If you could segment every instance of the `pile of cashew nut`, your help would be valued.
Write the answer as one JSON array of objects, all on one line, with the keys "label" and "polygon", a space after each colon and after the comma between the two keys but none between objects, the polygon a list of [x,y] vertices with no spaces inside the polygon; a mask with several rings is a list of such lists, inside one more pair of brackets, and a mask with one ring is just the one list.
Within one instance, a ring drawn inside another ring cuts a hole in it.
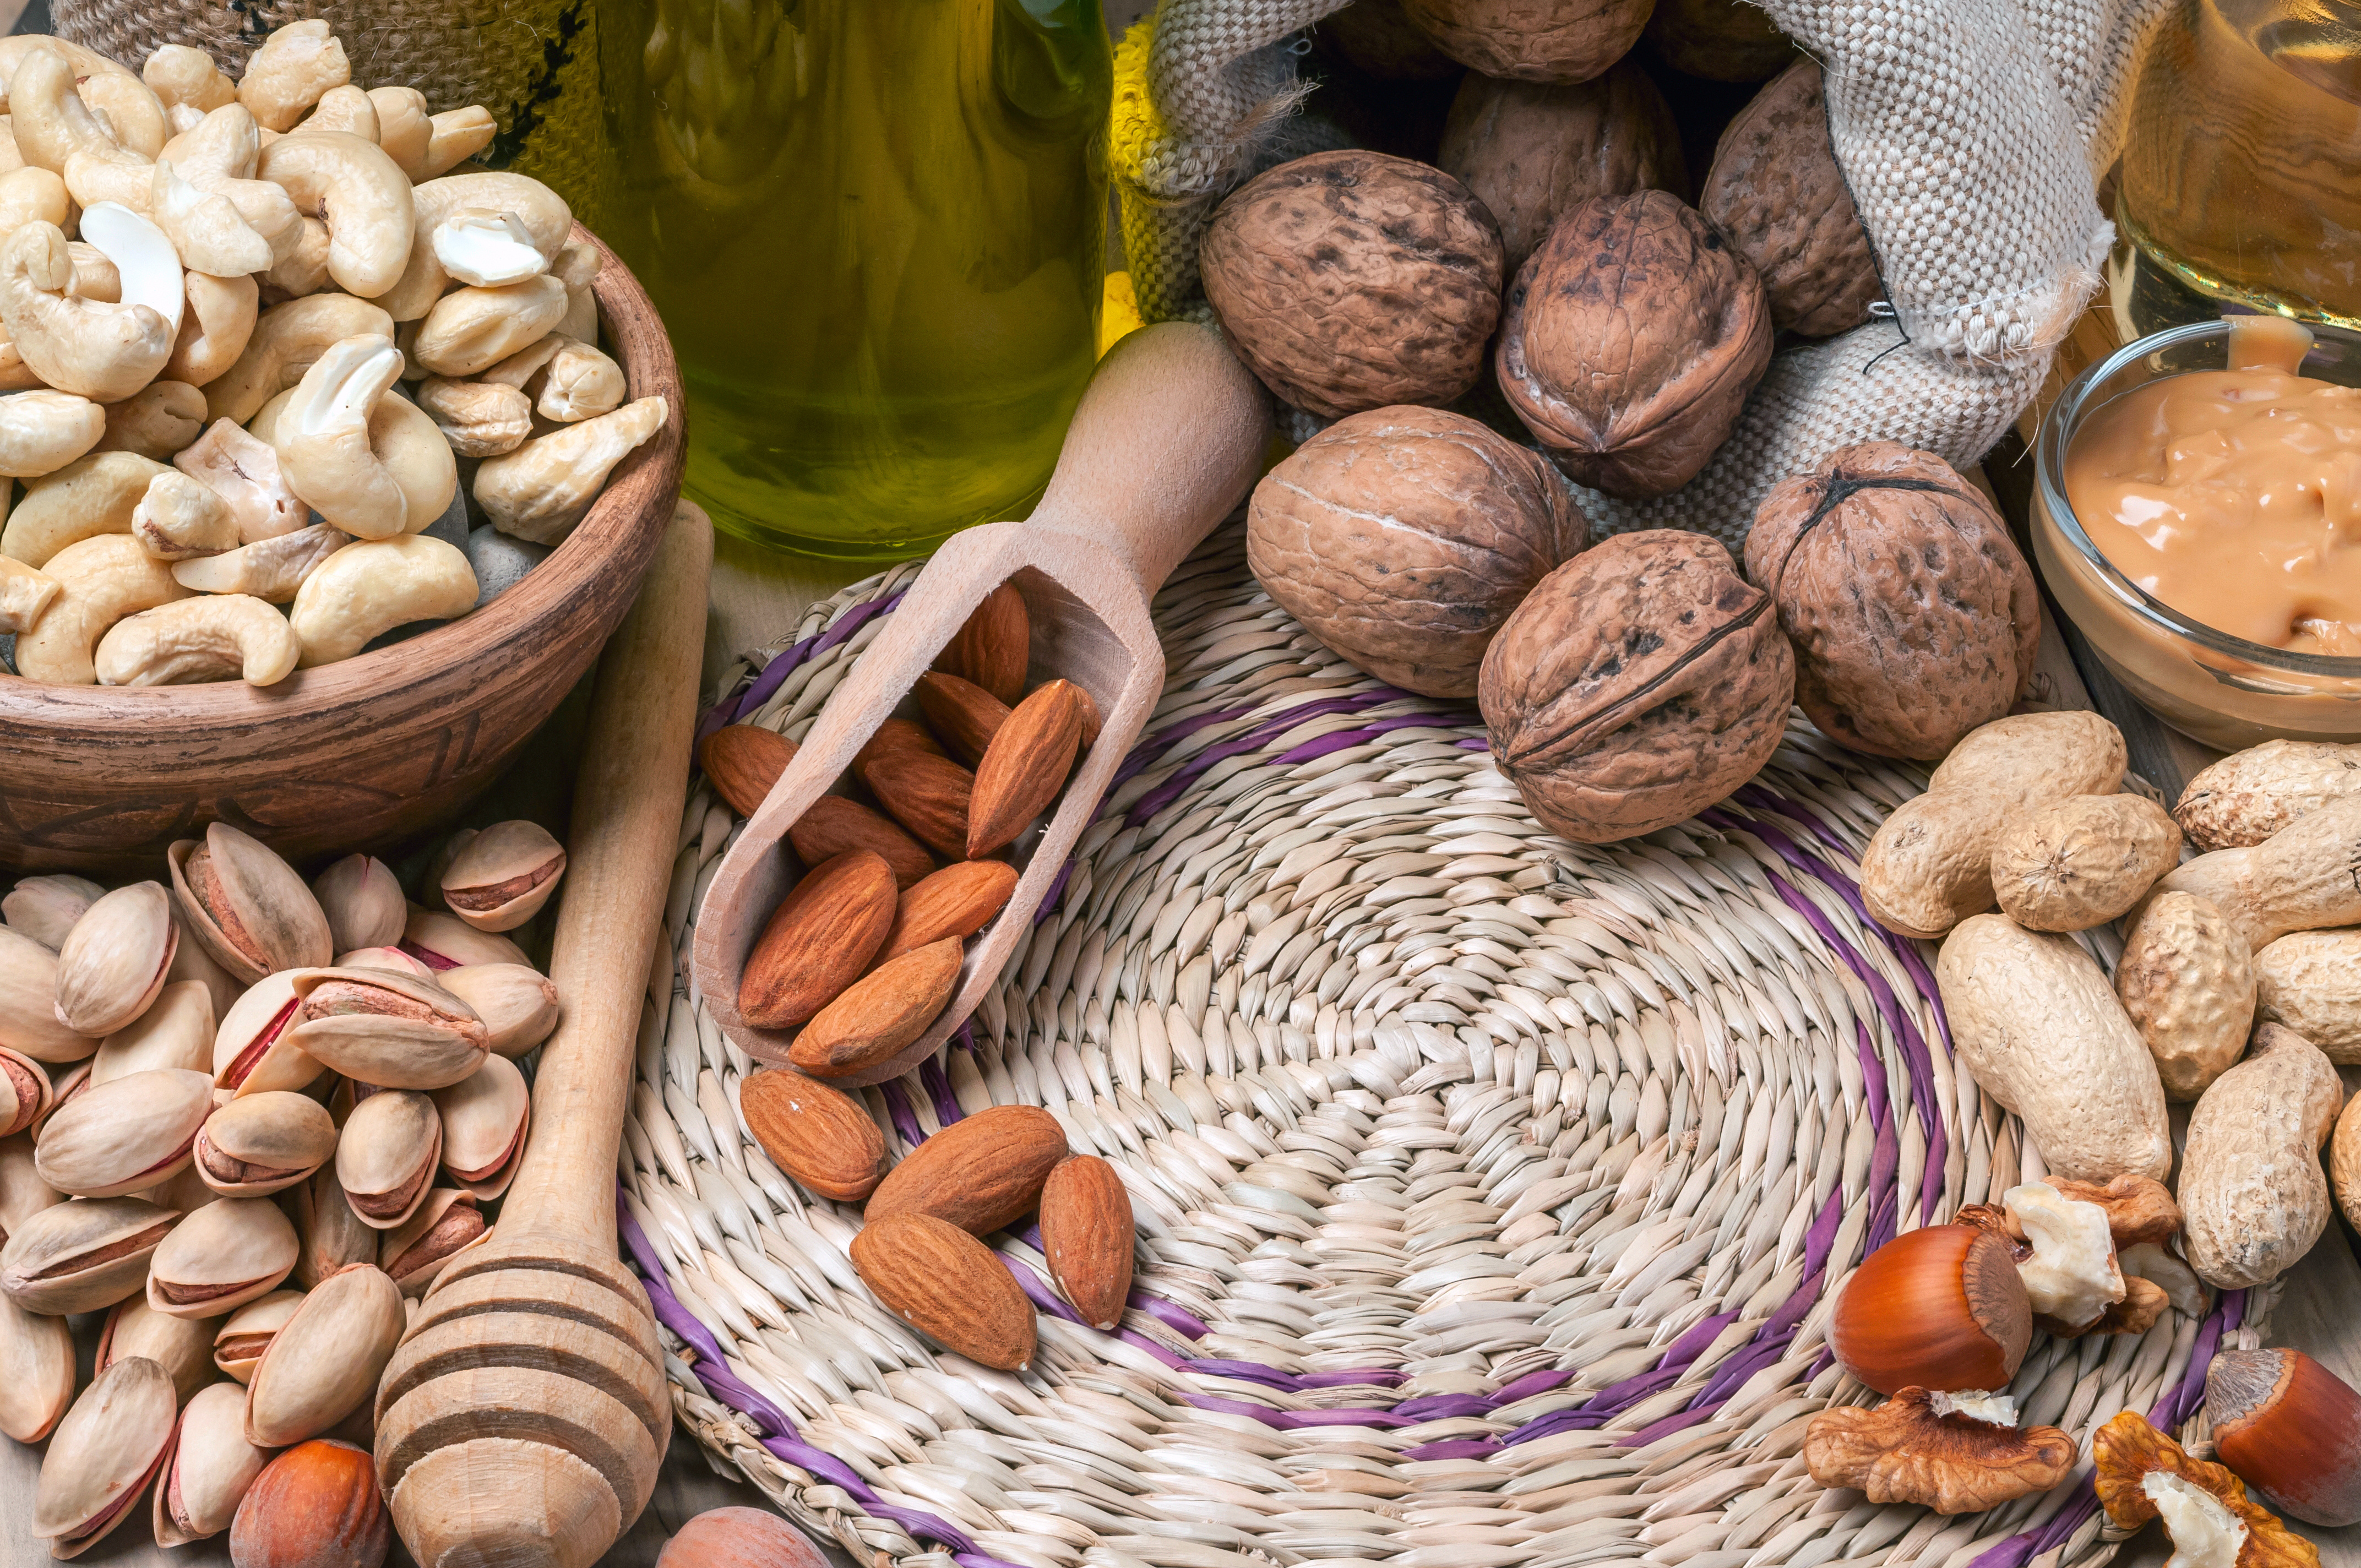
[{"label": "pile of cashew nut", "polygon": [[154,685],[240,678],[258,686],[352,655],[395,630],[464,615],[507,581],[480,580],[473,560],[494,553],[511,576],[573,531],[622,457],[665,422],[663,398],[626,399],[625,372],[598,344],[596,247],[573,241],[566,202],[534,179],[459,167],[490,144],[496,125],[480,106],[432,115],[416,89],[356,87],[343,47],[324,21],[302,21],[272,32],[235,82],[199,49],[159,48],[138,73],[64,40],[27,36],[0,42],[0,501],[16,481],[23,491],[0,530],[0,634],[13,634],[16,674],[53,684]]}]

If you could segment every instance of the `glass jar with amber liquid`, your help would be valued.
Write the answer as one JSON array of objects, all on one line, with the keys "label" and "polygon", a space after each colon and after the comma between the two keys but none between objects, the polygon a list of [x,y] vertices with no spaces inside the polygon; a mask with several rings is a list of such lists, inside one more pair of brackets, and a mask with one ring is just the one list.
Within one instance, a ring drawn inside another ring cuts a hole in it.
[{"label": "glass jar with amber liquid", "polygon": [[852,560],[910,554],[972,523],[1024,514],[1048,480],[1065,426],[1092,367],[1106,231],[1104,140],[1111,91],[1110,44],[1097,0],[600,0],[598,32],[608,137],[616,156],[585,216],[636,271],[667,323],[689,396],[687,489],[726,530],[785,551]]}]

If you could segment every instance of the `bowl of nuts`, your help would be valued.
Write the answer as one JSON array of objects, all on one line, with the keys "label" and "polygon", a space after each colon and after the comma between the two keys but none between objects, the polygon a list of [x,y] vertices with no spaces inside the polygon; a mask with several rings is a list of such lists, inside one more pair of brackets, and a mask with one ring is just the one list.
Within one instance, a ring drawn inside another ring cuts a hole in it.
[{"label": "bowl of nuts", "polygon": [[235,82],[187,47],[159,49],[139,71],[54,39],[15,39],[0,50],[21,167],[0,176],[0,470],[19,487],[0,541],[0,862],[32,870],[125,872],[208,820],[230,820],[291,860],[387,844],[448,818],[490,782],[585,671],[630,605],[678,495],[683,431],[680,383],[662,323],[632,276],[545,185],[469,163],[497,128],[479,107],[433,115],[413,89],[362,90],[327,24],[305,21],[274,32]]}]

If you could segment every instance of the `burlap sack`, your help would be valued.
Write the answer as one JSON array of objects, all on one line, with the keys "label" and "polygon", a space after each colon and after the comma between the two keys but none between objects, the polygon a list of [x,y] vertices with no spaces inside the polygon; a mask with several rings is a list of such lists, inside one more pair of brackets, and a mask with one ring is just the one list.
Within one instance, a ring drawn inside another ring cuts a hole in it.
[{"label": "burlap sack", "polygon": [[[1776,22],[1823,65],[1833,144],[1880,259],[1892,314],[1841,337],[1779,353],[1729,442],[1698,477],[1674,495],[1634,504],[1584,491],[1585,510],[1606,532],[1675,525],[1711,532],[1736,551],[1763,495],[1779,480],[1856,440],[1891,439],[1965,466],[1979,461],[2041,386],[2054,350],[2093,291],[2114,232],[2093,199],[2095,180],[2118,153],[2133,67],[2167,0],[1762,0]],[[1164,0],[1156,17],[1128,38],[1118,59],[1115,163],[1127,255],[1147,320],[1203,313],[1194,258],[1203,225],[1221,195],[1281,151],[1298,96],[1294,37],[1345,0]]]}]

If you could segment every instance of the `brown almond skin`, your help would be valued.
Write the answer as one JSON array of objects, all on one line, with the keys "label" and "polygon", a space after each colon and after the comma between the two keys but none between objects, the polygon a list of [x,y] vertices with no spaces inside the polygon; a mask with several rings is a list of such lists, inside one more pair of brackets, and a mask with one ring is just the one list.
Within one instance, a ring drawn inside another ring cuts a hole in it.
[{"label": "brown almond skin", "polygon": [[912,693],[928,725],[951,753],[973,766],[983,756],[994,734],[1010,714],[1009,707],[981,687],[957,676],[936,671],[920,675]]},{"label": "brown almond skin", "polygon": [[974,778],[967,770],[939,755],[906,750],[890,752],[872,760],[863,777],[885,811],[931,850],[950,860],[968,859],[968,827]]},{"label": "brown almond skin", "polygon": [[726,726],[707,738],[698,750],[698,764],[722,797],[739,816],[750,817],[754,815],[797,751],[796,744],[774,732],[752,724]]},{"label": "brown almond skin", "polygon": [[896,907],[894,873],[883,857],[868,850],[854,850],[820,862],[799,881],[771,916],[750,955],[741,978],[738,1006],[749,1024],[776,1029],[813,1019],[861,975],[883,943]]},{"label": "brown almond skin", "polygon": [[961,942],[948,938],[900,956],[857,981],[818,1013],[790,1044],[791,1064],[814,1077],[839,1078],[886,1060],[918,1038],[940,1012],[957,981],[962,956]]},{"label": "brown almond skin", "polygon": [[894,923],[878,958],[881,963],[944,938],[962,939],[976,933],[1005,906],[1020,879],[1015,867],[1002,861],[968,861],[938,871],[902,893]]},{"label": "brown almond skin", "polygon": [[851,851],[866,850],[882,856],[892,870],[897,890],[909,888],[936,870],[936,861],[924,846],[883,815],[843,796],[825,795],[818,798],[789,830],[789,841],[798,859],[809,867]]},{"label": "brown almond skin", "polygon": [[921,725],[908,719],[888,718],[881,723],[880,727],[856,753],[852,765],[853,771],[865,782],[870,766],[879,759],[896,752],[916,751],[939,757],[947,755],[939,740]]},{"label": "brown almond skin", "polygon": [[1016,1370],[1027,1365],[1035,1354],[1038,1329],[1032,1307],[1005,1266],[988,1248],[958,1228],[924,1214],[906,1214],[872,1222],[851,1242],[851,1255],[856,1270],[882,1303],[899,1317],[955,1353],[996,1369]]},{"label": "brown almond skin", "polygon": [[885,1152],[881,1130],[859,1102],[840,1091],[793,1071],[762,1068],[743,1082],[740,1106],[749,1129],[779,1168],[818,1195],[839,1201],[856,1202],[868,1197],[884,1175]]},{"label": "brown almond skin", "polygon": [[1004,583],[988,594],[932,663],[934,669],[972,683],[1005,705],[1016,705],[1022,695],[1029,656],[1029,616],[1021,593],[1011,584]]},{"label": "brown almond skin", "polygon": [[1136,1226],[1127,1193],[1113,1166],[1098,1157],[1077,1155],[1062,1159],[1049,1173],[1039,1200],[1039,1225],[1047,1257],[1057,1283],[1085,1321],[1101,1331],[1113,1331],[1122,1317],[1133,1277]]},{"label": "brown almond skin", "polygon": [[966,856],[976,861],[1014,841],[1057,797],[1071,773],[1081,741],[1082,714],[1073,683],[1059,679],[1041,686],[1021,702],[995,734],[976,772],[967,817]]},{"label": "brown almond skin", "polygon": [[978,1236],[1006,1226],[1036,1207],[1050,1172],[1069,1153],[1063,1128],[1047,1110],[1026,1106],[994,1106],[946,1126],[894,1168],[872,1196],[865,1211],[869,1222],[906,1213],[928,1213]]}]

